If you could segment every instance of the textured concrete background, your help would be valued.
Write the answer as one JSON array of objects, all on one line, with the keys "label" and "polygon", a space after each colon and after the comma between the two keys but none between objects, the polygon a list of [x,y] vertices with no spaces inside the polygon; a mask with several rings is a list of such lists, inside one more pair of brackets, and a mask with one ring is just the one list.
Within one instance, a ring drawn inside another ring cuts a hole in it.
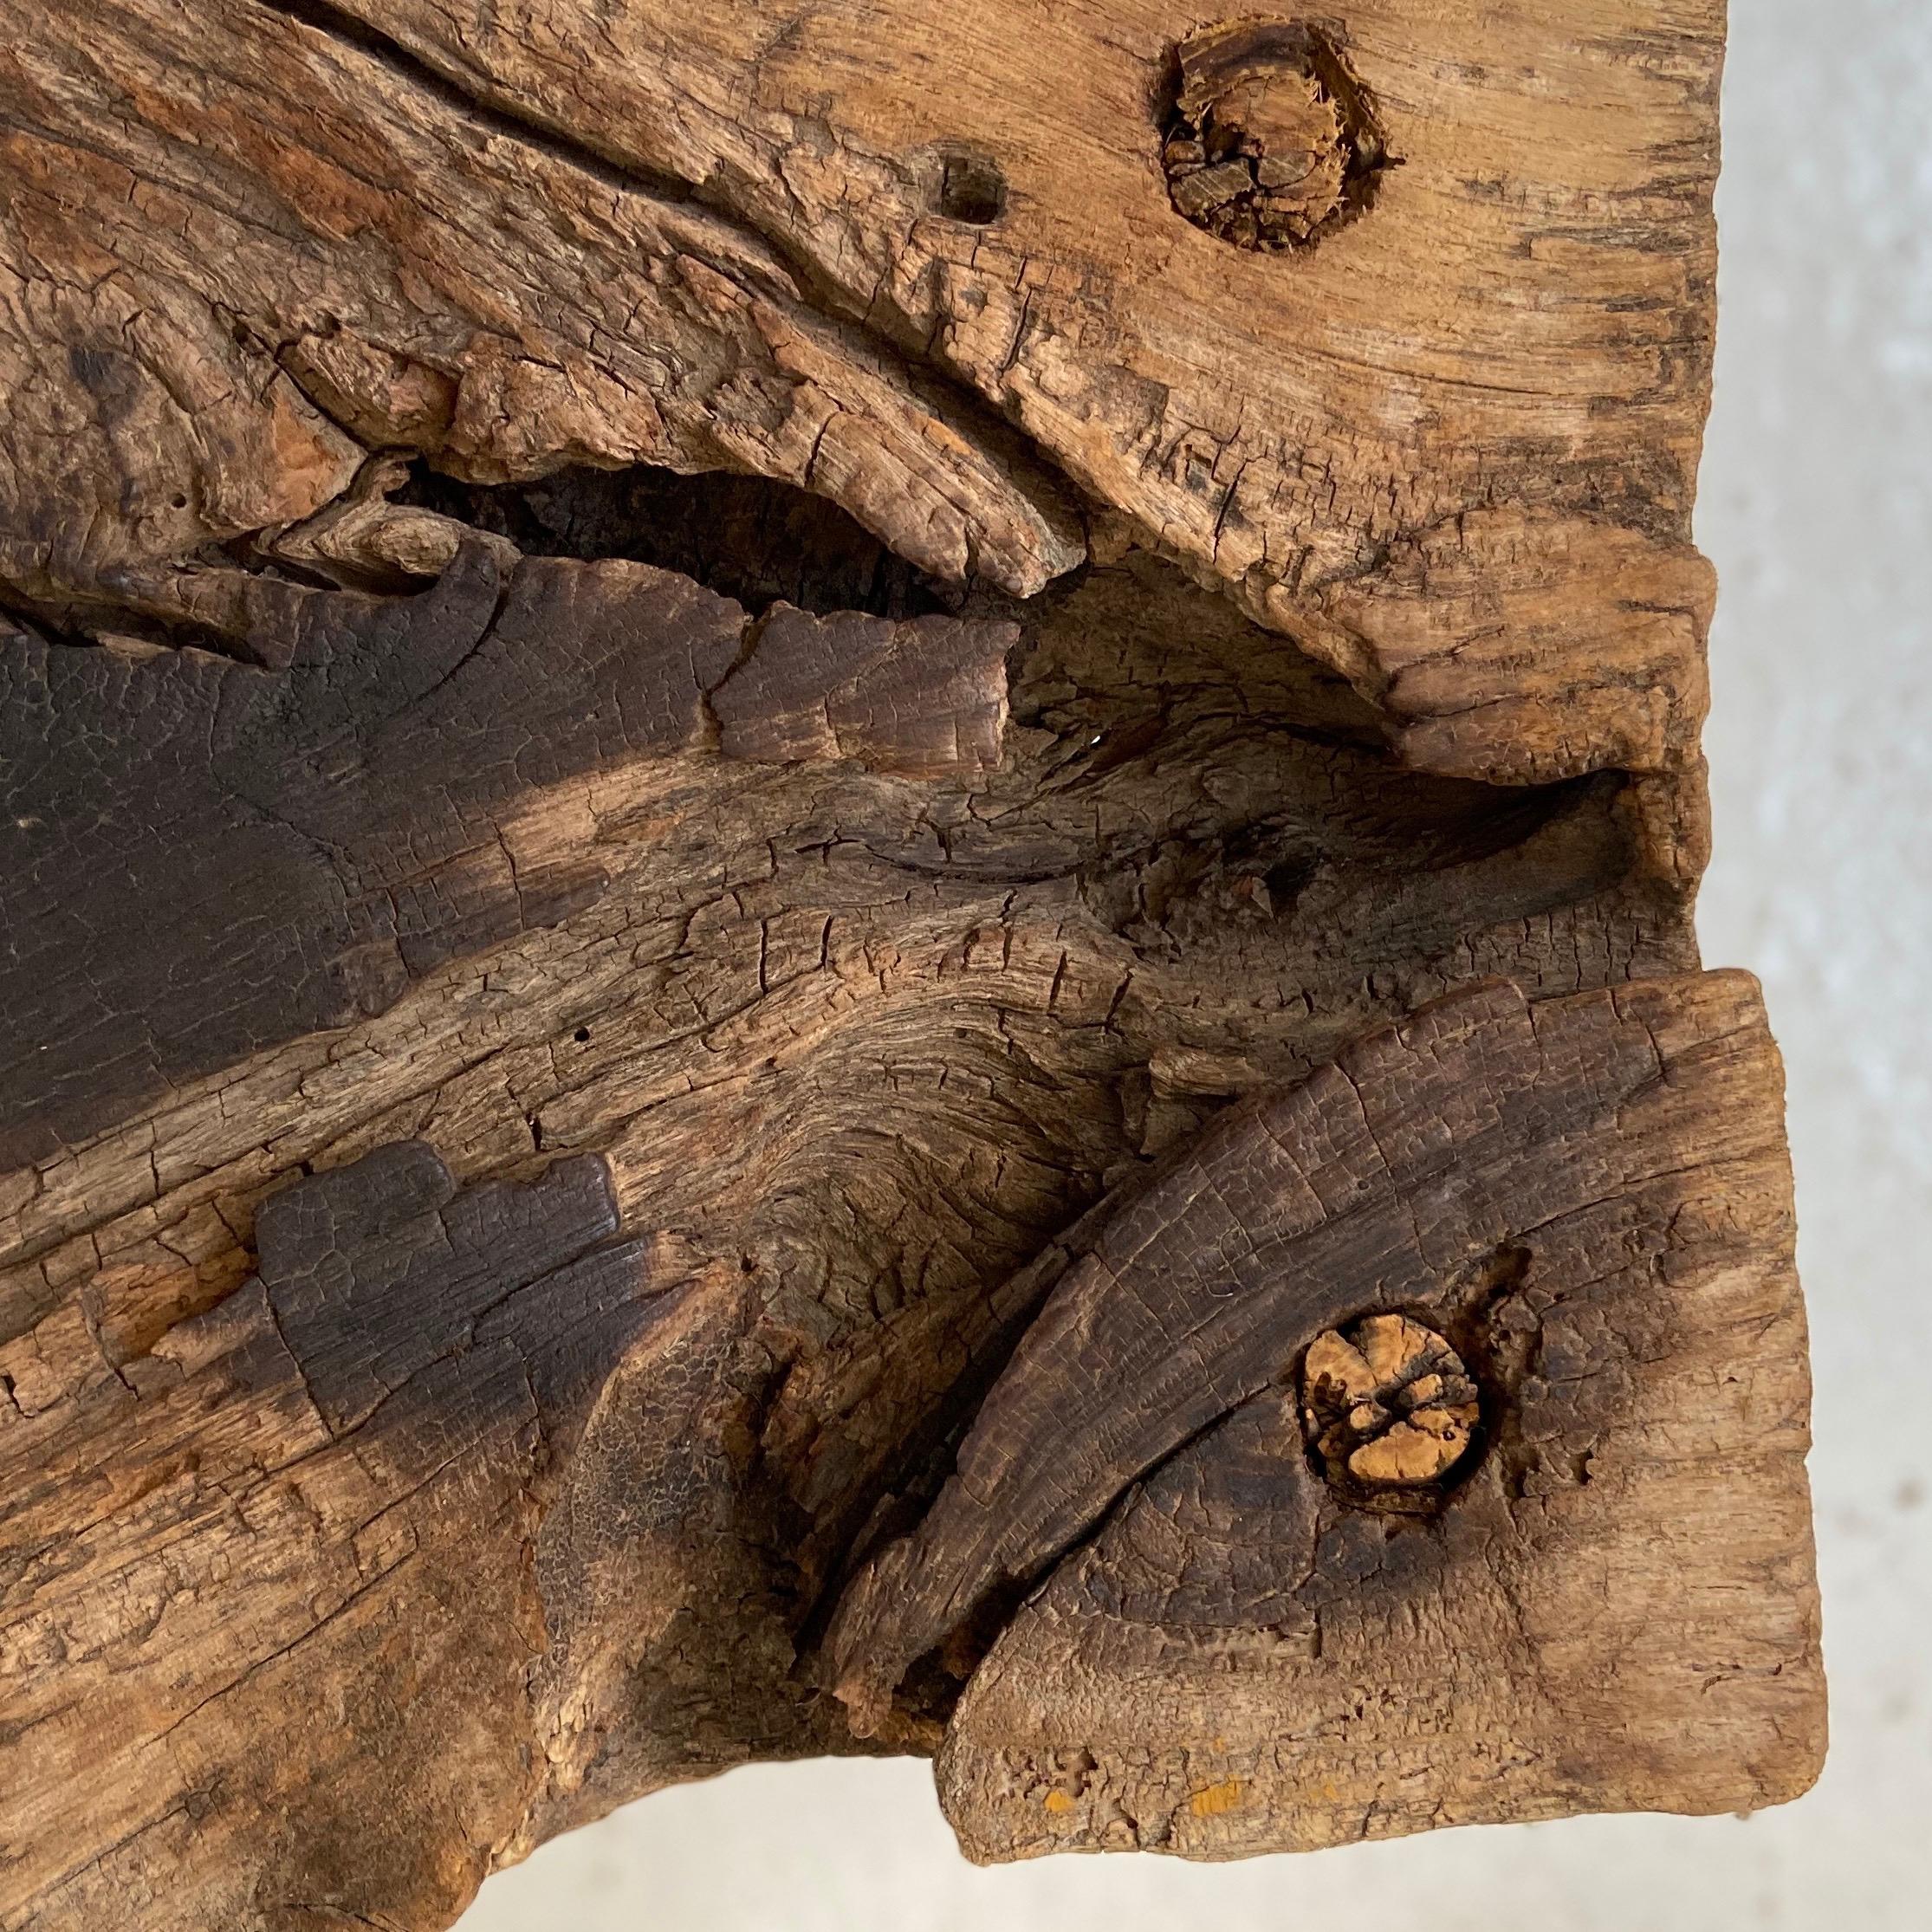
[{"label": "textured concrete background", "polygon": [[1932,1437],[1917,1410],[1932,1364],[1932,10],[1924,0],[1737,0],[1726,102],[1721,354],[1700,516],[1700,539],[1723,572],[1724,599],[1715,642],[1717,854],[1701,914],[1708,960],[1757,970],[1786,1051],[1818,1385],[1814,1476],[1833,1700],[1833,1756],[1820,1787],[1799,1805],[1741,1822],[1634,1818],[1460,1832],[1303,1857],[1194,1869],[1164,1858],[1060,1859],[982,1873],[959,1859],[918,1762],[762,1767],[663,1794],[555,1844],[486,1887],[463,1932],[1090,1932],[1212,1924],[1217,1932],[1275,1932],[1319,1917],[1460,1932],[1728,1932],[1731,1928],[1918,1928],[1932,1922],[1922,1877],[1932,1782]]}]

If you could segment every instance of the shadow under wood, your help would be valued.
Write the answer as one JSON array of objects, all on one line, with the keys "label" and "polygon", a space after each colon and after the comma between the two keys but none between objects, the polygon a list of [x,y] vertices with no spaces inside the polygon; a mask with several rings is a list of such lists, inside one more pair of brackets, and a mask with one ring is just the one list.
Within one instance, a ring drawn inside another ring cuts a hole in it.
[{"label": "shadow under wood", "polygon": [[574,467],[529,483],[470,485],[438,473],[418,461],[396,502],[434,510],[474,528],[508,538],[528,555],[578,559],[622,558],[679,572],[760,616],[779,600],[821,615],[850,609],[895,619],[957,609],[962,595],[906,562],[830,500],[780,481],[719,471],[686,475],[645,464],[618,471]]}]

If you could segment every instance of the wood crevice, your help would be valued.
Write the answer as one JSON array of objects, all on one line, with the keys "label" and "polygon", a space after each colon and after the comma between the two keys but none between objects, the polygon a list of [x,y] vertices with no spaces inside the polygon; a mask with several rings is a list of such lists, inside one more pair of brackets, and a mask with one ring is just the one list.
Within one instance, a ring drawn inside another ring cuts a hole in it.
[{"label": "wood crevice", "polygon": [[[0,1932],[281,1932],[451,1923],[487,1872],[637,1796],[756,1758],[919,1753],[970,1857],[1135,1847],[1205,1858],[1595,1808],[1722,1812],[1793,1796],[1817,1773],[1824,1715],[1804,1463],[1807,1385],[1778,1064],[1754,985],[1702,967],[1691,915],[1708,840],[1700,751],[1710,574],[1684,538],[1708,369],[1719,0],[1598,0],[1586,39],[1568,9],[1362,0],[1332,32],[1398,152],[1371,212],[1279,256],[1229,248],[1170,204],[1157,128],[1176,22],[1149,0],[822,10],[781,28],[729,0],[502,9],[452,0],[121,0],[81,15],[0,1],[0,265],[22,291],[0,323]],[[1469,1447],[1414,1512],[1346,1506],[1311,1458],[1300,1378],[1315,1336],[1380,1314],[1440,1333],[1479,1391]],[[1308,116],[1243,97],[1240,124],[1293,145]]]}]

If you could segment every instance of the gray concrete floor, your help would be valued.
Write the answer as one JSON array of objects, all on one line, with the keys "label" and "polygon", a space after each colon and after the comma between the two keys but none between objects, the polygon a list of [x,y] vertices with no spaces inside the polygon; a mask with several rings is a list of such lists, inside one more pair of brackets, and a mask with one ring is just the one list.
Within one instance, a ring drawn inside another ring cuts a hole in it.
[{"label": "gray concrete floor", "polygon": [[1739,0],[1727,92],[1721,352],[1699,522],[1725,583],[1714,650],[1717,853],[1701,914],[1708,960],[1759,972],[1786,1052],[1818,1383],[1814,1478],[1833,1698],[1833,1753],[1819,1790],[1798,1805],[1743,1822],[1634,1818],[1455,1832],[1304,1857],[1197,1869],[1160,1859],[1063,1859],[981,1873],[959,1859],[920,1763],[832,1763],[755,1768],[659,1796],[552,1846],[486,1887],[462,1932],[1129,1932],[1174,1924],[1257,1932],[1319,1920],[1425,1925],[1435,1932],[1728,1932],[1731,1928],[1916,1928],[1932,1923],[1922,1875],[1932,1793],[1932,10],[1924,0]]}]

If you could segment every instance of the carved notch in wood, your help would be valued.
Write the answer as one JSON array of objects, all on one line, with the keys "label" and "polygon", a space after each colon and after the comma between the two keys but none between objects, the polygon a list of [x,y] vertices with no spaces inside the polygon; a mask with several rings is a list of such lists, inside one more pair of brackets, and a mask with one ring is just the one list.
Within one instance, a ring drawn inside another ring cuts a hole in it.
[{"label": "carved notch in wood", "polygon": [[489,1871],[633,1797],[749,1760],[853,1750],[925,1753],[972,1857],[1117,1846],[1210,1857],[1591,1809],[1738,1810],[1792,1797],[1816,1774],[1825,1733],[1804,1460],[1808,1392],[1776,1054],[1752,982],[1702,970],[1690,916],[1708,831],[1699,749],[1711,579],[1688,533],[1709,364],[1720,0],[1355,0],[1345,16],[1198,18],[1155,1],[455,6],[440,0],[0,4],[0,1932],[316,1932],[347,1922],[446,1927]]}]

